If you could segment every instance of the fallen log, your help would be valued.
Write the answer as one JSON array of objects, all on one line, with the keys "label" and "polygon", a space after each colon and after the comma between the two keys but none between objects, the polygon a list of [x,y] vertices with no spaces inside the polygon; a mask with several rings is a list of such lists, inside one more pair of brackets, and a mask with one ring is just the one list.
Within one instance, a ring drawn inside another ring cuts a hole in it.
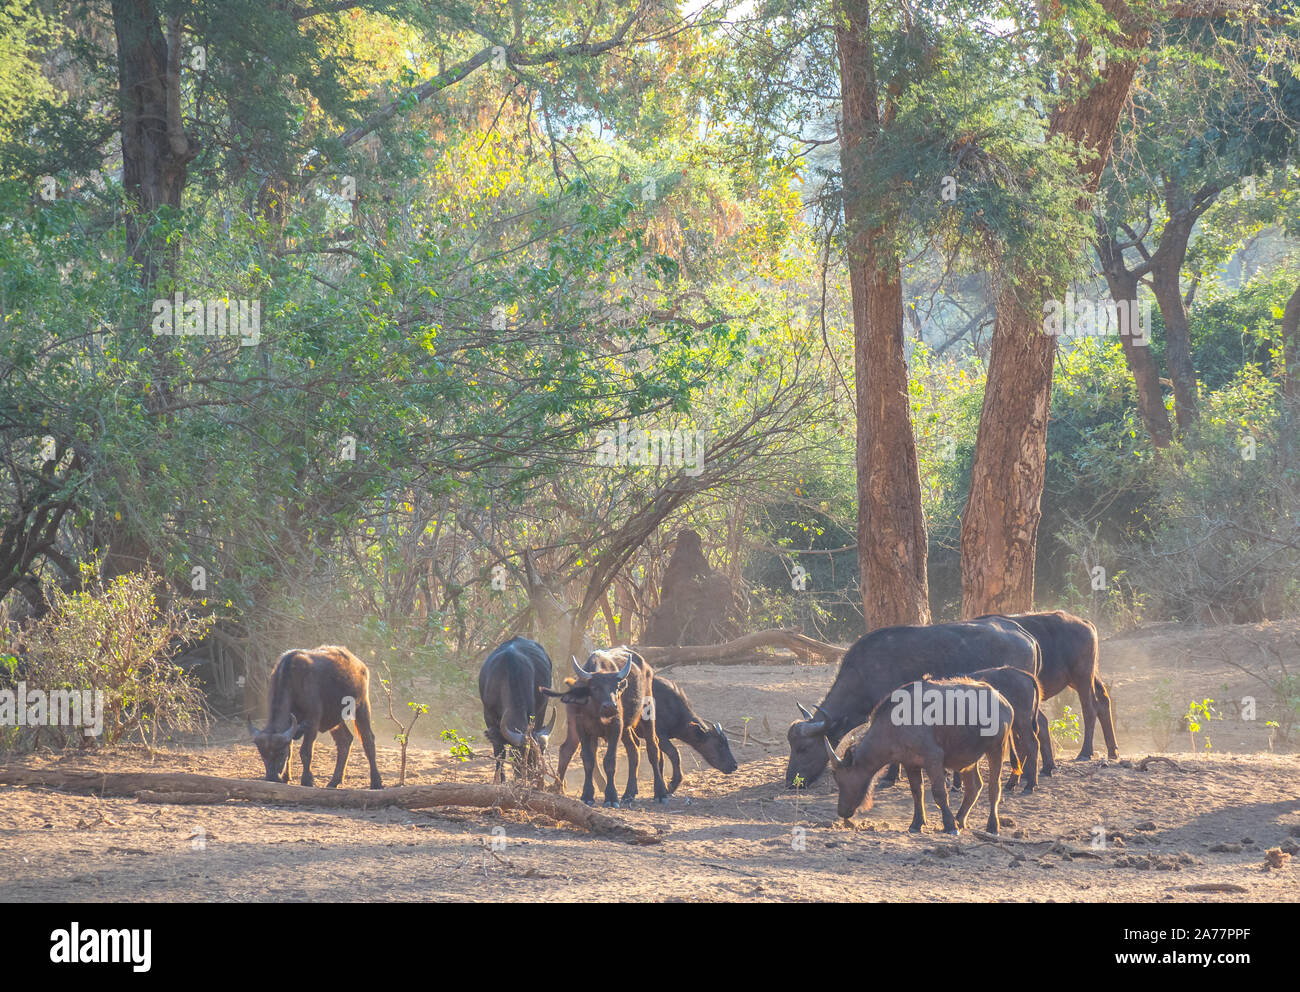
[{"label": "fallen log", "polygon": [[675,646],[634,646],[634,650],[645,658],[657,670],[689,664],[726,663],[743,663],[744,659],[736,660],[736,656],[751,653],[762,648],[784,648],[805,656],[815,655],[827,662],[838,662],[846,648],[809,638],[797,631],[777,628],[754,632],[729,641],[713,645]]},{"label": "fallen log", "polygon": [[640,844],[658,843],[662,837],[659,831],[630,826],[614,816],[591,808],[574,799],[548,793],[487,784],[455,783],[394,787],[383,789],[323,789],[273,782],[184,773],[119,773],[82,770],[35,769],[16,766],[0,766],[0,784],[50,787],[97,795],[135,797],[144,802],[188,804],[221,803],[232,800],[341,809],[367,810],[388,807],[415,809],[444,806],[513,809],[543,815],[578,826],[598,836]]}]

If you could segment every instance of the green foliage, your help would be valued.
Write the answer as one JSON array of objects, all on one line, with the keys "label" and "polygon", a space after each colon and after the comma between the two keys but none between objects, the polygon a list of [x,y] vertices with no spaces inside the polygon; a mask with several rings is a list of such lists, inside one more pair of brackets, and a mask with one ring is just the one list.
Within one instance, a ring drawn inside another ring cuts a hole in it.
[{"label": "green foliage", "polygon": [[[126,574],[100,585],[93,568],[84,569],[87,587],[74,593],[52,590],[49,614],[22,631],[27,667],[25,682],[45,693],[61,689],[102,693],[103,721],[101,743],[110,746],[135,738],[151,749],[173,735],[200,732],[206,729],[206,709],[201,689],[193,677],[169,660],[176,647],[199,642],[210,627],[213,619],[194,615],[194,605],[174,598],[163,607],[157,601],[158,577],[149,571]],[[82,731],[50,727],[43,741],[47,744],[87,743]],[[40,731],[35,728],[22,740],[9,741],[11,747],[38,743]]]},{"label": "green foliage", "polygon": [[1059,719],[1051,721],[1049,725],[1049,731],[1052,735],[1053,739],[1058,745],[1064,742],[1076,743],[1082,739],[1082,730],[1080,716],[1068,706],[1064,707],[1062,715]]},{"label": "green foliage", "polygon": [[468,761],[475,755],[470,745],[474,737],[463,736],[456,729],[445,729],[439,733],[439,739],[450,744],[449,755],[459,762]]}]

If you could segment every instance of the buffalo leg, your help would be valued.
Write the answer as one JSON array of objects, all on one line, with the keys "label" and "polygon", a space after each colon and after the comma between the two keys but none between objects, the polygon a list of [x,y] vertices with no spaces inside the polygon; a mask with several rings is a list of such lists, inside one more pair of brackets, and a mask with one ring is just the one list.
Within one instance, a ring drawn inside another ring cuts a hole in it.
[{"label": "buffalo leg", "polygon": [[896,763],[889,765],[884,776],[879,779],[877,785],[879,787],[891,787],[895,785],[899,776],[900,770],[900,765]]},{"label": "buffalo leg", "polygon": [[920,833],[926,822],[924,807],[924,795],[921,769],[917,767],[907,767],[907,774],[914,803],[914,816],[908,832]]},{"label": "buffalo leg", "polygon": [[942,816],[944,833],[951,834],[957,834],[957,828],[953,813],[948,801],[946,783],[946,772],[941,757],[934,757],[926,765],[926,773],[930,780],[932,796],[939,808]]},{"label": "buffalo leg", "polygon": [[662,774],[662,759],[654,719],[647,720],[643,718],[640,722],[644,742],[652,772],[655,803],[666,804],[668,800],[669,791],[666,786]]},{"label": "buffalo leg", "polygon": [[1055,765],[1052,741],[1050,731],[1050,725],[1046,714],[1040,710],[1038,718],[1038,741],[1039,749],[1042,759],[1042,776],[1047,777],[1052,775]]},{"label": "buffalo leg", "polygon": [[[606,741],[606,752],[603,763],[606,782],[604,793],[605,800],[604,805],[608,807],[619,808],[619,803],[614,783],[617,761],[617,747],[622,734],[622,727],[621,723],[611,727],[607,734]],[[594,758],[594,740],[593,742],[593,760]]]},{"label": "buffalo leg", "polygon": [[633,728],[628,726],[623,729],[622,739],[628,762],[628,778],[627,785],[621,798],[622,803],[629,804],[635,800],[638,794],[637,781],[637,775],[639,767],[639,746],[637,738],[637,731]]},{"label": "buffalo leg", "polygon": [[342,782],[353,741],[353,735],[347,728],[345,723],[341,723],[330,732],[335,742],[337,751],[336,766],[334,772],[325,788],[335,788]]},{"label": "buffalo leg", "polygon": [[1093,744],[1096,713],[1097,709],[1091,679],[1088,684],[1075,687],[1078,694],[1080,705],[1080,718],[1083,728],[1083,740],[1080,752],[1076,757],[1075,761],[1086,761],[1091,759],[1093,752]]},{"label": "buffalo leg", "polygon": [[983,782],[980,775],[978,762],[961,773],[963,785],[963,797],[962,802],[956,814],[955,822],[958,829],[965,829],[967,815],[983,788]]},{"label": "buffalo leg", "polygon": [[672,766],[672,776],[667,786],[668,794],[674,793],[683,779],[681,771],[680,753],[674,744],[668,738],[658,741],[660,756],[660,767],[662,772],[663,757],[667,757]]},{"label": "buffalo leg", "polygon": [[301,755],[302,772],[301,783],[304,787],[310,787],[314,785],[314,777],[311,771],[312,752],[317,731],[313,725],[306,730],[302,739],[300,751]]},{"label": "buffalo leg", "polygon": [[581,796],[581,801],[589,806],[594,805],[594,788],[592,779],[595,766],[596,756],[595,737],[581,739],[581,754],[584,771],[584,784]]},{"label": "buffalo leg", "polygon": [[986,825],[987,833],[997,834],[1000,826],[999,815],[999,808],[1002,790],[1001,785],[1001,778],[1003,759],[1003,749],[1001,745],[988,752],[987,757],[989,762],[990,778],[989,786],[990,796],[990,815]]},{"label": "buffalo leg", "polygon": [[382,789],[382,780],[377,767],[377,760],[375,739],[371,723],[371,711],[367,700],[362,700],[354,716],[354,721],[357,732],[361,740],[363,750],[367,758],[370,772],[370,789]]},{"label": "buffalo leg", "polygon": [[571,718],[566,720],[566,736],[559,749],[557,759],[557,777],[560,783],[562,794],[564,790],[564,778],[569,764],[575,752],[579,746],[579,740],[575,722]]},{"label": "buffalo leg", "polygon": [[1109,759],[1114,760],[1119,758],[1112,716],[1111,699],[1106,685],[1097,677],[1094,682],[1096,707],[1099,721],[1107,747]]},{"label": "buffalo leg", "polygon": [[1019,774],[1013,766],[1006,783],[1006,789],[1013,789],[1023,776],[1025,782],[1023,790],[1024,795],[1032,793],[1037,786],[1039,745],[1036,731],[1027,729],[1018,718],[1012,727],[1015,735],[1017,756],[1022,765]]}]

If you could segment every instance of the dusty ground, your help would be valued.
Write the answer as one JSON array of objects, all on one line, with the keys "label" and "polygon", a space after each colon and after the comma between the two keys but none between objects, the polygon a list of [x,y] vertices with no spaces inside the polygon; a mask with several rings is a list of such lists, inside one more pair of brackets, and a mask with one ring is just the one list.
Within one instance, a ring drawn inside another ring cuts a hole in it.
[{"label": "dusty ground", "polygon": [[[1265,870],[1265,848],[1300,844],[1300,759],[1291,748],[1269,752],[1266,721],[1275,717],[1265,691],[1225,659],[1250,665],[1263,643],[1300,666],[1300,623],[1206,631],[1168,628],[1103,643],[1102,670],[1116,700],[1121,762],[1072,763],[1077,745],[1064,742],[1061,769],[1032,796],[1010,795],[1003,802],[1004,841],[990,844],[965,833],[955,842],[930,829],[920,836],[907,834],[912,802],[905,786],[884,790],[851,830],[837,821],[828,777],[802,795],[784,791],[785,728],[796,715],[792,700],[817,701],[834,676],[829,666],[768,665],[680,668],[672,672],[706,718],[724,721],[741,768],[729,777],[708,768],[685,748],[687,778],[666,810],[644,805],[614,814],[666,832],[658,845],[634,846],[597,839],[563,825],[520,815],[457,810],[338,812],[296,807],[157,806],[36,789],[0,787],[0,900],[557,900],[1220,901],[1296,901],[1300,894],[1300,853],[1282,869]],[[61,759],[64,767],[197,772],[251,778],[261,773],[254,749],[228,729],[211,746],[162,752],[28,759],[33,765]],[[1193,742],[1185,731],[1148,727],[1162,700],[1181,713],[1191,699],[1237,700],[1257,693],[1258,718],[1243,721],[1232,706]],[[488,761],[454,762],[443,744],[429,743],[409,755],[408,783],[491,780]],[[327,738],[318,745],[315,770],[322,778],[333,765],[333,745]],[[345,785],[365,786],[365,763],[356,747]],[[387,781],[396,781],[397,748],[382,746],[380,760]],[[1180,767],[1157,762],[1140,772],[1133,761],[1159,751]],[[1053,716],[1077,701],[1069,691],[1050,707]],[[982,824],[988,809],[982,796],[971,819]],[[569,794],[581,787],[580,770],[569,770]]]}]

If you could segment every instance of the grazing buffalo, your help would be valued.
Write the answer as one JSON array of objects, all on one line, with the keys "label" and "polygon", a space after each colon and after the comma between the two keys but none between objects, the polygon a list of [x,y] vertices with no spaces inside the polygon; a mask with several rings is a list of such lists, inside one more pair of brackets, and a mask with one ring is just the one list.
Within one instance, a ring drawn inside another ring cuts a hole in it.
[{"label": "grazing buffalo", "polygon": [[[1011,705],[990,684],[963,677],[936,680],[925,677],[896,689],[876,706],[867,725],[854,732],[842,758],[826,737],[821,740],[839,790],[838,814],[847,821],[862,806],[871,809],[873,778],[889,763],[899,763],[906,769],[914,802],[914,815],[909,831],[918,833],[926,823],[921,772],[930,777],[932,796],[940,809],[945,833],[954,834],[966,826],[966,817],[983,786],[977,762],[987,757],[990,769],[990,814],[986,829],[995,835],[999,828],[998,810],[1001,796],[1001,768],[1006,752],[1017,773],[1020,765],[1011,736],[1013,713]],[[962,773],[963,799],[955,817],[948,803],[945,768]]]},{"label": "grazing buffalo", "polygon": [[625,647],[593,652],[582,667],[572,658],[575,677],[560,691],[544,689],[544,693],[565,703],[570,731],[560,749],[557,772],[561,780],[576,747],[580,745],[585,775],[582,802],[594,805],[593,775],[598,741],[604,740],[607,749],[604,760],[604,806],[620,807],[614,783],[617,760],[617,744],[622,738],[629,765],[628,783],[621,801],[628,804],[637,797],[638,735],[644,743],[654,780],[654,798],[657,803],[668,803],[668,791],[663,781],[658,741],[656,735],[652,685],[654,672],[642,657]]},{"label": "grazing buffalo", "polygon": [[271,675],[269,722],[260,731],[248,720],[248,727],[265,765],[267,781],[288,782],[291,741],[301,738],[302,786],[315,784],[311,770],[312,748],[318,732],[331,732],[337,747],[337,764],[326,788],[336,788],[342,780],[354,738],[343,721],[353,719],[369,763],[371,789],[383,788],[377,767],[375,744],[370,719],[371,713],[368,693],[369,673],[367,667],[344,646],[322,646],[312,650],[289,650],[280,657]]},{"label": "grazing buffalo", "polygon": [[[1025,770],[1024,794],[1032,793],[1037,785],[1038,771],[1037,764],[1039,747],[1038,743],[1041,690],[1038,680],[1028,673],[1008,666],[980,670],[971,674],[972,679],[988,683],[1011,704],[1013,711],[1012,737],[1015,750]],[[1007,783],[1007,788],[1013,788],[1019,783],[1020,774],[1013,772]]]},{"label": "grazing buffalo", "polygon": [[684,692],[673,682],[655,674],[652,684],[655,707],[655,729],[661,755],[666,756],[672,765],[672,777],[668,784],[668,793],[673,793],[681,782],[680,755],[670,739],[680,740],[695,749],[710,766],[727,774],[735,771],[738,765],[730,749],[727,737],[720,723],[708,725],[696,714]]},{"label": "grazing buffalo", "polygon": [[1042,654],[1042,669],[1039,675],[1044,702],[1071,686],[1078,693],[1084,737],[1081,750],[1076,760],[1090,760],[1093,753],[1094,719],[1099,719],[1110,759],[1117,759],[1118,754],[1108,689],[1099,677],[1099,651],[1097,630],[1091,622],[1063,611],[1010,614],[1011,619],[1028,631],[1039,643]]},{"label": "grazing buffalo", "polygon": [[[849,730],[865,722],[877,704],[898,686],[931,674],[937,677],[968,674],[979,669],[1007,665],[1037,675],[1041,662],[1038,642],[1014,621],[995,619],[923,626],[899,626],[877,629],[857,641],[846,651],[832,687],[813,713],[798,705],[804,719],[791,725],[787,735],[791,750],[786,772],[786,788],[814,783],[827,765],[823,736],[836,746]],[[897,770],[892,768],[888,781],[892,782]],[[1048,773],[1046,752],[1044,774]]]},{"label": "grazing buffalo", "polygon": [[548,702],[542,691],[551,687],[552,663],[541,644],[523,637],[515,637],[496,648],[483,663],[478,678],[479,693],[483,706],[486,736],[492,745],[495,761],[494,784],[504,781],[504,762],[506,747],[510,746],[525,756],[526,775],[534,776],[540,773],[542,756],[554,725],[556,712],[552,712],[550,723],[543,726]]}]

